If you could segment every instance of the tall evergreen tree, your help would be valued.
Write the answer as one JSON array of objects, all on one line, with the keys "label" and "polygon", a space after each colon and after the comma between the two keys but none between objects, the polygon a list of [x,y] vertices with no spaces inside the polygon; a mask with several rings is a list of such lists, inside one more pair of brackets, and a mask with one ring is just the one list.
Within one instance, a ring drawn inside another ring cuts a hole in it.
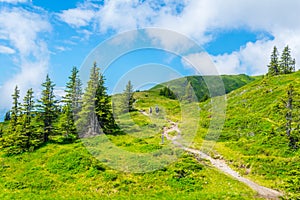
[{"label": "tall evergreen tree", "polygon": [[22,106],[22,112],[26,117],[26,121],[25,119],[26,124],[30,124],[31,121],[33,116],[32,117],[35,106],[34,103],[34,98],[33,93],[34,93],[32,89],[32,88],[28,90],[26,96],[24,98]]},{"label": "tall evergreen tree", "polygon": [[71,74],[69,77],[69,81],[67,82],[65,91],[66,95],[63,98],[63,102],[70,105],[72,110],[74,113],[75,115],[80,110],[82,91],[82,84],[78,74],[79,72],[77,68],[75,67],[73,67],[71,73]]},{"label": "tall evergreen tree", "polygon": [[297,98],[297,96],[295,93],[294,88],[292,84],[290,84],[287,90],[287,100],[285,101],[286,107],[286,112],[285,114],[286,122],[285,126],[286,130],[286,134],[289,140],[289,146],[290,146],[295,149],[299,147],[298,144],[300,138],[299,134],[300,130],[300,121],[299,117],[300,113],[299,110],[300,108],[298,99],[296,102],[295,97]]},{"label": "tall evergreen tree", "polygon": [[55,98],[54,92],[54,88],[55,84],[53,83],[49,77],[49,75],[46,76],[46,81],[42,84],[43,88],[41,100],[40,98],[39,103],[39,112],[41,113],[41,117],[43,122],[44,130],[43,137],[43,141],[46,142],[49,140],[49,136],[53,134],[54,134],[53,129],[53,124],[57,117],[58,112],[57,101]]},{"label": "tall evergreen tree", "polygon": [[101,128],[104,133],[112,133],[116,126],[112,112],[111,103],[108,95],[107,94],[107,89],[105,86],[105,79],[103,74],[101,73],[99,73],[99,80],[97,86],[95,104],[95,106],[97,117],[98,120]]},{"label": "tall evergreen tree", "polygon": [[295,58],[294,58],[291,63],[290,70],[291,72],[295,72],[296,70],[296,62]]},{"label": "tall evergreen tree", "polygon": [[294,60],[291,56],[291,51],[289,47],[290,46],[286,46],[283,51],[281,56],[280,65],[280,70],[282,74],[286,74],[291,73],[295,71],[295,58]]},{"label": "tall evergreen tree", "polygon": [[11,119],[9,125],[9,130],[12,134],[15,131],[18,123],[18,117],[20,113],[20,105],[19,101],[20,95],[20,91],[16,85],[14,92],[12,96],[13,98],[13,105],[11,109]]},{"label": "tall evergreen tree", "polygon": [[34,100],[33,92],[32,88],[28,90],[26,95],[24,98],[21,110],[22,110],[22,116],[20,119],[20,123],[22,127],[22,133],[20,133],[26,137],[21,137],[25,139],[24,143],[25,145],[24,148],[28,150],[31,147],[38,146],[40,142],[40,138],[37,134],[33,123],[32,123],[34,116],[35,103]]},{"label": "tall evergreen tree", "polygon": [[21,113],[19,100],[20,94],[19,96],[20,91],[16,85],[13,95],[12,94],[13,100],[13,105],[11,111],[11,119],[9,122],[9,126],[6,137],[1,140],[1,148],[5,148],[5,152],[8,154],[16,154],[21,153],[25,150],[24,147],[25,139],[24,141],[25,136],[22,132],[22,128],[20,123]]},{"label": "tall evergreen tree", "polygon": [[73,67],[71,74],[69,77],[69,80],[66,85],[66,89],[65,91],[66,95],[64,96],[62,101],[65,103],[62,108],[62,112],[60,116],[58,121],[57,126],[61,134],[65,136],[66,138],[71,140],[76,138],[76,136],[75,118],[80,109],[81,102],[80,104],[80,102],[82,93],[81,86],[82,86],[78,73],[79,72],[76,67]]},{"label": "tall evergreen tree", "polygon": [[135,100],[133,96],[134,95],[133,88],[133,84],[132,86],[131,81],[128,81],[128,82],[124,91],[123,96],[123,111],[128,112],[132,111],[133,109],[133,104]]},{"label": "tall evergreen tree", "polygon": [[279,75],[280,73],[280,68],[278,56],[279,54],[276,46],[274,46],[273,51],[271,55],[271,60],[269,65],[268,66],[268,75],[271,76]]},{"label": "tall evergreen tree", "polygon": [[86,137],[93,136],[99,134],[100,134],[100,129],[95,110],[97,110],[95,108],[96,94],[99,82],[99,69],[95,61],[92,68],[91,67],[89,82],[88,80],[87,86],[83,95],[81,109],[77,116],[78,118],[75,123],[80,137]]}]

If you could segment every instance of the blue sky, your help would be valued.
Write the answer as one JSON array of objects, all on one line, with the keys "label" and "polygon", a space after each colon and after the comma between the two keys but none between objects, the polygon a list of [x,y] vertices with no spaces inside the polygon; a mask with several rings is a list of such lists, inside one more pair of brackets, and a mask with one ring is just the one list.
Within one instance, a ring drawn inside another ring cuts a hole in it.
[{"label": "blue sky", "polygon": [[[285,1],[279,0],[270,1],[266,0],[259,1],[247,0],[186,0],[182,1],[172,0],[120,0],[116,1],[84,0],[77,1],[39,0],[0,0],[0,95],[4,98],[0,100],[0,110],[7,110],[10,106],[12,89],[17,84],[23,94],[31,87],[38,91],[45,76],[48,72],[56,85],[56,92],[61,95],[72,66],[80,67],[91,51],[104,41],[120,33],[138,28],[146,28],[153,27],[171,30],[183,35],[198,43],[208,54],[219,74],[234,74],[245,73],[251,75],[262,74],[266,72],[270,53],[274,44],[281,50],[287,43],[291,48],[296,61],[300,59],[300,23],[298,19],[298,12],[300,8],[300,1],[289,0]],[[125,71],[119,70],[121,66],[126,66],[126,70],[140,66],[155,63],[173,68],[181,75],[190,75],[194,72],[182,62],[182,58],[163,51],[152,50],[142,50],[144,51],[130,53],[114,62],[107,74],[107,85],[111,92],[117,81]],[[203,63],[201,53],[187,56],[195,62]],[[161,38],[168,46],[179,41],[167,37]]]}]

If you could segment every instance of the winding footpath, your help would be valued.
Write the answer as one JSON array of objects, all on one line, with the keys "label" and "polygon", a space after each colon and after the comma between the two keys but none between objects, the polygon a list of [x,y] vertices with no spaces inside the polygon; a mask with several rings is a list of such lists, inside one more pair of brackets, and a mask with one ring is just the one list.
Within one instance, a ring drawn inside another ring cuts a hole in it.
[{"label": "winding footpath", "polygon": [[[226,164],[224,160],[215,159],[203,152],[202,151],[183,146],[180,142],[177,141],[178,137],[180,137],[180,129],[178,128],[178,124],[169,120],[167,121],[171,124],[171,128],[164,127],[163,131],[163,135],[175,145],[184,150],[195,155],[196,155],[202,159],[208,160],[213,166],[228,175],[245,184],[251,188],[258,193],[259,196],[268,199],[280,199],[280,197],[284,195],[283,194],[277,191],[260,185],[244,177],[243,177],[237,172],[232,169]],[[168,134],[169,133],[174,131],[175,131],[179,134],[178,135],[173,137]],[[145,115],[148,116],[147,112],[141,111],[140,112]]]}]

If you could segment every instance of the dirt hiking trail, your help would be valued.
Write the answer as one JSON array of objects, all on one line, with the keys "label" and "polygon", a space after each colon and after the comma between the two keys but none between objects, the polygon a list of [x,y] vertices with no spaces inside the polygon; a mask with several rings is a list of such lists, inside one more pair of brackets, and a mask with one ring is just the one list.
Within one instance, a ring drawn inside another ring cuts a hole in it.
[{"label": "dirt hiking trail", "polygon": [[[176,123],[169,120],[167,121],[172,125],[168,128],[169,127],[164,127],[163,131],[163,135],[169,140],[176,146],[182,149],[187,152],[191,153],[199,158],[207,160],[216,168],[223,172],[224,173],[245,184],[251,188],[258,193],[259,196],[264,198],[267,199],[280,199],[280,197],[284,195],[282,193],[277,191],[260,185],[244,177],[243,177],[237,172],[231,168],[226,164],[224,160],[215,159],[203,152],[199,150],[183,146],[180,142],[178,142],[179,137],[181,137],[181,132],[179,128],[177,123]],[[178,133],[177,136],[170,136],[169,133],[174,131]],[[149,116],[149,114],[144,111],[139,111],[144,115]]]}]

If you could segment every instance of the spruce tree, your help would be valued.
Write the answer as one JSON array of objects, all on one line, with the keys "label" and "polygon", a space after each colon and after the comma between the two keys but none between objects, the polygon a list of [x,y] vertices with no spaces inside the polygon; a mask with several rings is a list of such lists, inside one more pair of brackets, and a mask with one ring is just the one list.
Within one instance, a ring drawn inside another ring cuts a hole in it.
[{"label": "spruce tree", "polygon": [[82,93],[81,86],[81,82],[79,78],[78,72],[79,72],[76,67],[73,67],[71,74],[69,77],[69,82],[67,82],[65,91],[66,95],[63,98],[62,102],[64,102],[64,104],[62,108],[62,112],[59,118],[57,125],[58,129],[60,132],[66,139],[71,140],[75,139],[77,137],[76,135],[75,118],[80,109],[80,102]]},{"label": "spruce tree", "polygon": [[295,58],[294,60],[291,56],[291,52],[289,46],[286,46],[283,51],[281,56],[280,65],[280,70],[282,74],[286,74],[291,73],[295,71]]},{"label": "spruce tree", "polygon": [[9,125],[9,131],[10,131],[12,135],[13,133],[16,129],[18,122],[18,117],[20,113],[20,105],[19,101],[20,95],[20,89],[19,91],[18,86],[16,86],[14,92],[12,96],[13,98],[13,105],[10,112],[11,114],[11,119]]},{"label": "spruce tree", "polygon": [[19,96],[20,91],[16,85],[13,95],[12,94],[13,100],[13,105],[11,111],[11,119],[9,122],[9,127],[7,133],[7,134],[1,141],[1,148],[5,148],[5,152],[8,154],[16,154],[21,153],[26,150],[25,149],[25,145],[23,145],[27,142],[25,140],[25,136],[22,131],[22,127],[20,123],[21,119],[21,113],[19,100],[20,94]]},{"label": "spruce tree", "polygon": [[299,104],[299,100],[296,100],[295,97],[297,98],[294,88],[292,84],[291,83],[288,87],[287,92],[287,100],[285,101],[286,107],[285,117],[286,119],[285,130],[286,128],[286,134],[289,140],[289,146],[295,149],[299,147],[299,144],[298,144],[300,136],[299,137],[300,127],[300,121],[299,117],[300,113],[299,111],[300,107]]},{"label": "spruce tree", "polygon": [[123,96],[123,111],[128,112],[135,110],[133,108],[133,104],[135,100],[133,97],[134,92],[133,91],[133,84],[132,86],[131,81],[128,81],[128,82],[124,91]]},{"label": "spruce tree", "polygon": [[273,51],[271,55],[271,60],[269,65],[268,66],[268,75],[271,76],[279,75],[280,73],[280,68],[278,56],[278,51],[276,46],[274,46]]},{"label": "spruce tree", "polygon": [[57,129],[57,132],[62,135],[64,140],[70,142],[77,138],[76,128],[72,108],[70,104],[67,104],[62,107],[62,110],[60,115],[59,115],[57,123],[55,125]]},{"label": "spruce tree", "polygon": [[24,140],[25,146],[22,147],[28,150],[32,147],[38,146],[40,143],[40,138],[38,134],[37,135],[33,121],[33,120],[35,113],[35,105],[33,93],[34,93],[32,89],[29,89],[27,92],[26,96],[24,98],[21,110],[22,110],[22,116],[20,119],[20,123],[22,127],[22,132],[21,134],[25,136]]},{"label": "spruce tree", "polygon": [[50,135],[54,134],[53,124],[57,117],[58,112],[57,101],[55,98],[54,92],[54,88],[55,84],[53,83],[49,77],[49,75],[46,76],[46,80],[42,85],[43,89],[41,98],[39,101],[39,110],[43,124],[44,131],[43,136],[43,142],[48,142],[49,138]]},{"label": "spruce tree", "polygon": [[91,67],[89,82],[88,80],[87,86],[83,95],[81,109],[77,116],[78,119],[76,121],[76,127],[80,137],[87,137],[96,135],[100,134],[100,129],[95,110],[96,92],[98,87],[99,79],[99,69],[95,61],[92,68]]},{"label": "spruce tree", "polygon": [[33,116],[32,117],[34,109],[35,108],[34,101],[33,91],[32,88],[28,90],[26,96],[24,98],[22,106],[22,110],[21,108],[23,115],[25,115],[26,116],[25,121],[26,124],[30,124]]},{"label": "spruce tree", "polygon": [[111,104],[109,96],[107,94],[107,89],[105,86],[105,79],[103,74],[99,72],[99,81],[98,81],[96,93],[95,98],[95,107],[98,121],[100,125],[101,129],[104,133],[112,133],[116,127],[114,119],[112,112]]},{"label": "spruce tree", "polygon": [[82,88],[82,84],[78,74],[79,72],[77,68],[75,67],[73,67],[71,73],[71,74],[69,77],[69,82],[67,82],[65,91],[66,95],[63,98],[63,102],[71,106],[71,109],[74,113],[75,115],[80,110],[82,91],[81,86]]},{"label": "spruce tree", "polygon": [[6,112],[4,119],[4,121],[9,121],[11,119],[10,112],[9,110],[8,112]]},{"label": "spruce tree", "polygon": [[23,103],[20,107],[21,112],[18,118],[18,125],[17,125],[14,133],[10,139],[9,141],[13,142],[9,150],[10,155],[11,154],[16,154],[24,152],[29,150],[31,147],[38,146],[39,142],[39,138],[35,137],[34,138],[35,132],[34,127],[31,121],[32,121],[34,107],[33,92],[30,88],[27,92],[26,96],[24,98]]}]

